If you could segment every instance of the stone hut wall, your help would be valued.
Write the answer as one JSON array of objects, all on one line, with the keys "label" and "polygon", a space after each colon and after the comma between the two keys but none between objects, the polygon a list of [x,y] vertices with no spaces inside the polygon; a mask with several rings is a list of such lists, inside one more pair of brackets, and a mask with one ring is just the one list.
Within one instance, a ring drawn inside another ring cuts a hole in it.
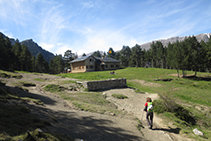
[{"label": "stone hut wall", "polygon": [[124,79],[112,79],[108,80],[96,81],[85,81],[83,82],[83,86],[89,90],[90,91],[105,90],[115,88],[120,88],[127,87],[126,81],[125,77]]}]

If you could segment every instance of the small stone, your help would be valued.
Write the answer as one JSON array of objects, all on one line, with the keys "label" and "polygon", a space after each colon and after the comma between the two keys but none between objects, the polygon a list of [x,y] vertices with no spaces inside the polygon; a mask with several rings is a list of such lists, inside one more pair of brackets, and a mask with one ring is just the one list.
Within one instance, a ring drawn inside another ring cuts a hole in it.
[{"label": "small stone", "polygon": [[73,140],[75,141],[84,141],[84,139],[80,139],[76,138],[76,139]]},{"label": "small stone", "polygon": [[113,113],[109,113],[113,116],[117,115],[114,113]]},{"label": "small stone", "polygon": [[37,131],[40,133],[44,132],[39,128],[37,128]]},{"label": "small stone", "polygon": [[197,135],[203,136],[204,134],[196,128],[196,129],[193,130],[194,134]]}]

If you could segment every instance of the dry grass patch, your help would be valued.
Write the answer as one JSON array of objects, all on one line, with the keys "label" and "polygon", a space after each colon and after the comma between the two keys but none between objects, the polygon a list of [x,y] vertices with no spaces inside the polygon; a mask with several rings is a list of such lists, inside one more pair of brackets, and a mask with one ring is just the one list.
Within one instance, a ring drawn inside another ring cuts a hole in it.
[{"label": "dry grass patch", "polygon": [[112,103],[107,100],[106,101],[106,96],[101,94],[102,93],[96,92],[86,92],[74,93],[70,92],[72,93],[61,93],[61,97],[67,101],[67,103],[71,103],[71,107],[85,111],[87,111],[99,113],[104,114],[109,113],[113,113],[116,115],[123,114],[125,113],[120,113],[122,112],[118,110],[116,105]]},{"label": "dry grass patch", "polygon": [[139,84],[143,86],[157,87],[160,87],[161,85],[157,83],[149,82],[142,80],[135,79],[133,80],[127,80],[130,82],[134,82]]}]

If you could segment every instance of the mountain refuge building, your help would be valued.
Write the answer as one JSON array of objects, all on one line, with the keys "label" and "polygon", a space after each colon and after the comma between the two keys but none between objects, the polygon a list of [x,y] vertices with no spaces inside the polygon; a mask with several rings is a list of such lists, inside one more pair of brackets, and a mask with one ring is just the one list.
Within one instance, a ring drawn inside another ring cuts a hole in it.
[{"label": "mountain refuge building", "polygon": [[120,68],[120,61],[117,60],[109,57],[101,57],[103,58],[92,56],[94,55],[87,55],[89,56],[84,56],[76,59],[70,62],[71,68],[71,72],[74,73],[85,72],[96,71],[111,70],[115,70]]}]

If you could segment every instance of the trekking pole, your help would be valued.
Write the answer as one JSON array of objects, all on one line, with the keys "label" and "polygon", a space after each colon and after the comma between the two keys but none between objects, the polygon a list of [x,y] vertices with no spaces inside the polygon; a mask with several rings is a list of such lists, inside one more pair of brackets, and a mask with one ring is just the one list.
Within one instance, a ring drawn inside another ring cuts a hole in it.
[{"label": "trekking pole", "polygon": [[141,122],[140,123],[142,128],[144,128],[143,124],[143,120],[144,110],[142,113]]},{"label": "trekking pole", "polygon": [[143,118],[144,112],[143,110],[142,115],[141,121],[143,121]]}]

